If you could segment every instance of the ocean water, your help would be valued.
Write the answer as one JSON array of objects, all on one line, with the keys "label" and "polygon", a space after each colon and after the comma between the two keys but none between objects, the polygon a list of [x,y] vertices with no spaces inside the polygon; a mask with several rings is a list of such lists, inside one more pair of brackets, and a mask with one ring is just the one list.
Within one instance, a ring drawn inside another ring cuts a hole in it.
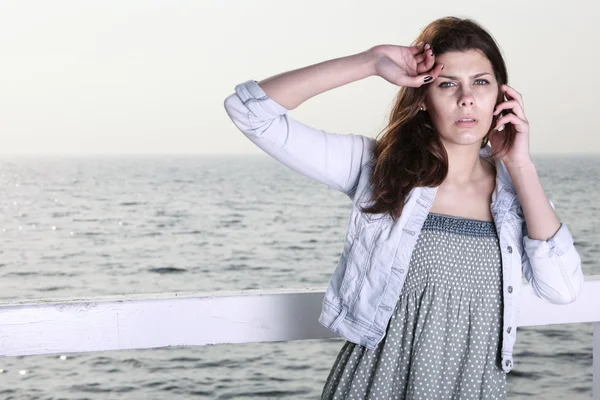
[{"label": "ocean water", "polygon": [[[248,156],[177,156],[7,157],[0,159],[0,301],[165,292],[318,287],[325,287],[341,252],[351,201],[344,195],[294,172],[264,154]],[[72,354],[61,360],[57,355],[0,358],[0,399],[149,399],[318,398],[328,373],[344,340],[337,339]],[[592,326],[587,324],[520,328],[515,349],[515,369],[508,375],[509,398],[584,399],[591,397],[592,373]],[[535,158],[544,187],[576,239],[586,275],[600,274],[600,227],[600,156],[546,156]]]}]

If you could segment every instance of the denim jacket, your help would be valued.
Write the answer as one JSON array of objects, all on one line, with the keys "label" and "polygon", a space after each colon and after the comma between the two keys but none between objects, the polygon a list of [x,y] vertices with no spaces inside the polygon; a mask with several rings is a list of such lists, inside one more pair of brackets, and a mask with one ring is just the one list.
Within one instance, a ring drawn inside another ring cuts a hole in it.
[{"label": "denim jacket", "polygon": [[[373,350],[382,340],[407,275],[411,255],[424,222],[434,202],[437,188],[416,187],[408,195],[400,218],[394,222],[388,214],[370,214],[361,212],[360,207],[372,204],[370,182],[372,154],[376,140],[362,135],[332,133],[310,127],[290,117],[287,110],[268,96],[255,81],[250,80],[235,86],[235,92],[225,99],[224,104],[227,113],[238,129],[262,150],[291,169],[348,195],[353,202],[342,253],[326,290],[319,321],[324,326],[352,342]],[[492,197],[491,209],[501,248],[503,291],[502,369],[508,373],[513,367],[513,348],[516,338],[516,324],[519,307],[518,301],[524,275],[536,295],[550,303],[565,304],[573,302],[580,293],[584,282],[580,257],[575,247],[573,238],[565,224],[548,240],[529,239],[523,212],[514,186],[504,164],[494,158],[496,169],[496,185]],[[492,149],[488,146],[481,150],[481,156],[488,157]]]}]

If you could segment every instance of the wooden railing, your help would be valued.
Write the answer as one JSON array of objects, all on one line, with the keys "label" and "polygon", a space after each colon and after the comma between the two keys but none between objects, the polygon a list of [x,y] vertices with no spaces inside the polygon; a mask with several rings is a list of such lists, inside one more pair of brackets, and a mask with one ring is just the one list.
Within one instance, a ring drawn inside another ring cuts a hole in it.
[{"label": "wooden railing", "polygon": [[[336,337],[317,322],[325,289],[314,289],[289,289],[264,291],[203,293],[183,293],[110,297],[85,299],[52,300],[0,303],[0,357],[45,354],[58,354],[116,350],[142,349],[175,346],[198,346],[211,344],[285,341]],[[521,309],[517,325],[522,326],[579,323],[594,323],[593,350],[593,399],[600,400],[600,275],[587,278],[581,295],[576,302],[566,305],[552,305],[536,297],[527,283],[521,292]]]}]

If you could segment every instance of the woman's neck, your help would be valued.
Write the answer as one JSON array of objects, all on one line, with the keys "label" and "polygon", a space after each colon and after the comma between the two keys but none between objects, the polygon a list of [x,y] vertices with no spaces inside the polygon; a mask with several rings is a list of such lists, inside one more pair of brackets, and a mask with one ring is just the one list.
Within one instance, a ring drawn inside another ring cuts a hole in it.
[{"label": "woman's neck", "polygon": [[445,181],[452,184],[463,185],[479,181],[486,178],[493,170],[493,166],[480,157],[480,145],[471,146],[454,145],[445,147],[448,155],[448,173]]}]

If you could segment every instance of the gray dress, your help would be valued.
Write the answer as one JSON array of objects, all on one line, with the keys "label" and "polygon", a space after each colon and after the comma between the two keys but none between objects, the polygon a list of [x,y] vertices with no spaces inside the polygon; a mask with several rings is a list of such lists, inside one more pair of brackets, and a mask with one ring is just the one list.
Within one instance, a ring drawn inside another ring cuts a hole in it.
[{"label": "gray dress", "polygon": [[322,399],[506,399],[506,374],[501,370],[500,345],[502,321],[502,282],[500,249],[494,223],[430,213],[427,217],[414,249],[405,283],[389,323],[385,337],[374,350],[347,341],[340,351],[323,388]]}]

